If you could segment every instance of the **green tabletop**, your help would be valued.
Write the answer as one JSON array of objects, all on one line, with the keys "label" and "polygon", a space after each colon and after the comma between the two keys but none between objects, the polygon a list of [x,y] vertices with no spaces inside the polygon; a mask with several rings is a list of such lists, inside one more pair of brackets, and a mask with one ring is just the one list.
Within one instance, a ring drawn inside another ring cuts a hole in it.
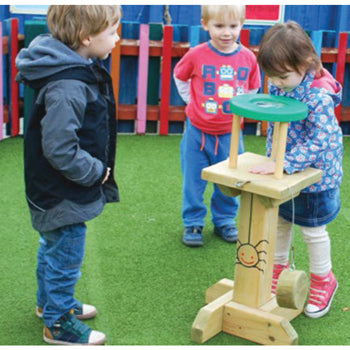
[{"label": "green tabletop", "polygon": [[232,113],[247,118],[251,119],[275,122],[284,122],[297,121],[306,118],[308,109],[304,103],[290,98],[265,94],[245,94],[243,95],[238,95],[230,99],[230,109]]}]

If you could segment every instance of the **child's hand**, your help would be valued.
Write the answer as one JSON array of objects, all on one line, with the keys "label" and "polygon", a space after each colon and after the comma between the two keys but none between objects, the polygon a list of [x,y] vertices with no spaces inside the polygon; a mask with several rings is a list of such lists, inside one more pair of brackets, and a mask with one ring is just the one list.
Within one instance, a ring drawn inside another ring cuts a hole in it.
[{"label": "child's hand", "polygon": [[269,174],[273,174],[275,171],[275,162],[273,161],[268,161],[268,162],[254,166],[253,167],[248,169],[248,172],[258,174],[262,174],[266,175]]},{"label": "child's hand", "polygon": [[102,182],[103,185],[107,180],[110,174],[111,168],[107,167],[106,173],[104,178]]}]

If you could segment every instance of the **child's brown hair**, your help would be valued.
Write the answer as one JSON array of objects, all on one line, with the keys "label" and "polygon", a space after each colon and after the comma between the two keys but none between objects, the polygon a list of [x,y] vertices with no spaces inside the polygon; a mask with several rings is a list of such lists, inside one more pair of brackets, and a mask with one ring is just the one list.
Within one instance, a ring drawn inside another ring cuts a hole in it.
[{"label": "child's brown hair", "polygon": [[245,19],[245,6],[243,5],[202,5],[201,8],[201,18],[204,23],[207,24],[210,19],[220,19],[226,14],[230,15],[232,17],[237,20],[239,20],[242,25]]},{"label": "child's brown hair", "polygon": [[316,72],[320,72],[322,68],[321,61],[317,55],[310,39],[300,25],[293,21],[289,21],[282,24],[276,24],[269,29],[264,35],[260,43],[257,60],[262,70],[269,76],[277,76],[286,72],[295,71],[300,74],[302,70],[315,70]]},{"label": "child's brown hair", "polygon": [[48,10],[47,15],[47,25],[53,37],[61,41],[72,49],[75,50],[79,48],[83,39],[90,35],[98,34],[109,26],[116,24],[120,19],[122,15],[122,11],[120,5],[51,5]]}]

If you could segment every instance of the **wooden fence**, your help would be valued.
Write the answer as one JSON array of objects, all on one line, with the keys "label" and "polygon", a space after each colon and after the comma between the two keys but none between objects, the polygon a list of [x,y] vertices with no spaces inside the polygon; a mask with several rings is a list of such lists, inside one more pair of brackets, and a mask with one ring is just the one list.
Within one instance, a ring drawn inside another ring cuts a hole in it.
[{"label": "wooden fence", "polygon": [[[125,22],[119,29],[121,39],[112,52],[110,59],[110,71],[112,78],[115,98],[118,103],[116,115],[118,122],[119,132],[129,132],[138,134],[157,133],[163,135],[182,132],[185,118],[185,106],[178,94],[172,77],[174,65],[190,48],[208,39],[207,33],[202,30],[200,26],[190,26],[151,24],[141,24],[133,22]],[[0,127],[0,141],[3,137],[14,136],[20,134],[20,119],[25,120],[31,104],[32,92],[26,87],[20,86],[13,80],[16,74],[15,59],[17,53],[20,48],[27,45],[37,35],[47,30],[44,21],[31,21],[25,24],[25,35],[18,35],[18,21],[15,17],[4,21],[4,33],[0,33],[0,38],[2,42],[0,58],[0,69],[3,84],[0,84],[0,126],[5,124],[4,133]],[[340,123],[345,126],[350,123],[350,81],[349,66],[350,60],[349,37],[348,33],[340,33],[333,40],[335,44],[331,47],[323,45],[332,33],[328,31],[314,31],[309,33],[317,52],[326,68],[332,72],[340,83],[345,84],[343,106],[339,106],[335,112]],[[248,47],[257,55],[259,41],[263,33],[262,29],[251,28],[242,30],[240,39],[243,45]],[[255,133],[257,129],[257,122],[246,119],[244,133]],[[263,76],[263,86],[262,91],[266,92],[266,80]],[[264,124],[260,132],[264,134]]]}]

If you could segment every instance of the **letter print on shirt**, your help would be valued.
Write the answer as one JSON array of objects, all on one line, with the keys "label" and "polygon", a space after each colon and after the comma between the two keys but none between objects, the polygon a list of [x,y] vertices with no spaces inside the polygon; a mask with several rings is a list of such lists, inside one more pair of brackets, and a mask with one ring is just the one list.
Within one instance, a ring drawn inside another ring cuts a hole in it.
[{"label": "letter print on shirt", "polygon": [[[221,111],[224,114],[231,114],[229,106],[229,101],[233,96],[245,93],[245,89],[244,87],[247,83],[246,79],[248,78],[249,70],[247,67],[239,67],[236,71],[231,65],[222,65],[217,68],[213,65],[203,65],[201,70],[203,81],[202,94],[207,97],[202,105],[206,114],[215,114]],[[222,101],[217,101],[218,98]]]}]

